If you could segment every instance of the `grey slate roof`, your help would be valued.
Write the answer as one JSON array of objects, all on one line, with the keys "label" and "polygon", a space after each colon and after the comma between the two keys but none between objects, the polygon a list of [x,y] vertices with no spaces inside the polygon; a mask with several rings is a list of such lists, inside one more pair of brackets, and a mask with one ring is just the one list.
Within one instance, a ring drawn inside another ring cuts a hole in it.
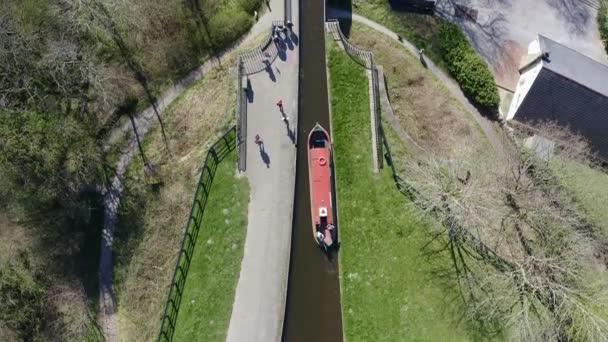
[{"label": "grey slate roof", "polygon": [[607,97],[608,97],[608,66],[552,40],[539,34],[540,47],[542,52],[549,52],[549,56],[548,60],[542,59],[543,67]]}]

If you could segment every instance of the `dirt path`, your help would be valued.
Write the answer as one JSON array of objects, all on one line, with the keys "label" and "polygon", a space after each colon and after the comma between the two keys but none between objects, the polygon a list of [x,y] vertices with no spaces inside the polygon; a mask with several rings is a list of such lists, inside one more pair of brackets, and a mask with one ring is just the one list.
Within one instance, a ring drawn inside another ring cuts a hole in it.
[{"label": "dirt path", "polygon": [[[451,77],[438,67],[426,56],[427,69],[432,72],[448,89],[452,95],[462,103],[466,110],[470,112],[474,119],[479,125],[488,139],[490,143],[498,153],[504,153],[502,141],[494,126],[498,124],[487,119],[470,103],[461,90],[458,84]],[[397,34],[384,26],[369,19],[356,14],[334,9],[328,10],[328,17],[352,17],[352,20],[363,24],[384,34],[399,43],[412,53],[418,56],[419,50],[411,43],[404,39],[400,41]]]},{"label": "dirt path", "polygon": [[[99,266],[99,290],[100,304],[98,317],[100,326],[106,341],[111,342],[119,342],[119,327],[117,313],[117,304],[112,282],[113,265],[112,258],[112,252],[115,227],[125,173],[137,150],[136,140],[132,137],[126,147],[122,150],[111,185],[104,195],[104,218]],[[161,112],[191,85],[202,77],[210,70],[225,62],[233,51],[243,44],[249,41],[270,27],[272,20],[271,12],[266,12],[245,36],[214,58],[208,61],[163,93],[158,100],[157,109]],[[156,121],[154,109],[150,107],[136,115],[135,119],[139,134],[142,139]],[[131,131],[131,125],[129,121],[126,124],[116,129],[111,133],[106,146],[110,146],[119,142]],[[281,0],[271,1],[271,6],[276,2],[280,4]]]}]

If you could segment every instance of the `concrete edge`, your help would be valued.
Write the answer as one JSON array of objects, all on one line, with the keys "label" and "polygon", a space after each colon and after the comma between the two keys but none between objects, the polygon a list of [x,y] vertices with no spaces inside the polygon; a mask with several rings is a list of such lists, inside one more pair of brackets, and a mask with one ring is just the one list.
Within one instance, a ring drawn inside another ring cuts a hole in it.
[{"label": "concrete edge", "polygon": [[373,171],[375,174],[379,174],[380,168],[379,169],[378,143],[377,145],[378,138],[376,134],[376,128],[379,124],[375,119],[375,112],[377,108],[374,99],[374,91],[373,74],[374,70],[370,70],[366,70],[366,75],[368,79],[368,86],[370,106],[370,124],[372,144],[372,155],[373,161],[372,163],[373,167]]},{"label": "concrete edge", "polygon": [[[331,131],[330,138],[332,146],[332,152],[333,150],[333,116],[331,102],[331,85],[329,65],[328,52],[325,47],[326,72],[327,86],[327,96],[329,116],[330,130]],[[337,257],[339,270],[338,274],[339,280],[340,302],[340,308],[342,327],[342,338],[343,342],[346,342],[344,312],[342,302],[344,293],[342,283],[342,264],[340,256],[340,253],[337,253]],[[335,200],[335,212],[338,223],[338,246],[340,246],[341,238],[341,232],[339,212],[339,199],[338,197],[336,172],[337,168],[335,161],[332,160],[334,173],[334,181],[336,181],[334,188],[336,189]],[[324,37],[327,39],[328,32],[326,28]],[[339,45],[340,49],[344,49],[343,45]],[[339,42],[333,40],[337,43]]]},{"label": "concrete edge", "polygon": [[[297,147],[299,123],[299,94],[300,76],[299,72],[300,68],[300,56],[298,51],[298,80],[296,84],[296,94],[298,95],[296,98],[296,116],[293,121],[295,122],[294,127],[296,146],[295,145],[296,151],[294,154],[294,164],[292,182],[293,192],[293,196],[291,199],[292,203],[291,204],[292,209],[290,215],[290,221],[292,222],[292,226],[289,232],[289,240],[287,256],[288,261],[286,264],[286,274],[284,284],[282,291],[282,296],[283,298],[281,310],[283,313],[279,326],[280,327],[279,336],[283,337],[284,328],[286,313],[287,299],[289,283],[289,277],[291,266],[291,252],[293,240],[293,218],[295,210],[296,187],[297,167]],[[300,33],[298,29],[298,36]],[[299,9],[298,14],[299,16]]]},{"label": "concrete edge", "polygon": [[[299,101],[300,69],[300,53],[298,49],[297,60],[298,76],[296,84],[296,108],[294,122],[294,132],[296,144],[294,147],[296,150],[294,154],[293,161],[292,182],[293,194],[291,205],[292,209],[289,215],[292,226],[289,232],[289,242],[287,250],[287,258],[288,262],[285,263],[286,270],[284,270],[285,278],[284,284],[282,290],[282,298],[283,298],[280,310],[283,314],[280,319],[279,330],[279,336],[283,337],[284,328],[286,313],[288,289],[289,287],[289,277],[291,266],[291,255],[293,239],[293,220],[295,209],[296,188],[297,166],[297,147],[299,123]],[[299,21],[300,5],[299,0],[286,0],[285,3],[289,2],[291,20],[293,23],[293,10],[292,6],[293,2],[297,2],[297,15],[298,19],[297,24],[297,32],[298,38],[301,34],[299,27]]]}]

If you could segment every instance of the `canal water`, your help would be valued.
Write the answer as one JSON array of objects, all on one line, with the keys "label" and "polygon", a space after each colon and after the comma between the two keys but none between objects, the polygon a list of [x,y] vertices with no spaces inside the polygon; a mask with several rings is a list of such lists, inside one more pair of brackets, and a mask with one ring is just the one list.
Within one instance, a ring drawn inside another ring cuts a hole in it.
[{"label": "canal water", "polygon": [[307,161],[307,139],[309,131],[318,121],[326,130],[330,131],[328,102],[324,30],[325,0],[301,0],[300,5],[300,63],[297,166],[290,268],[286,312],[283,333],[283,342],[321,342],[328,341],[337,342],[342,341],[342,327],[338,261],[336,257],[329,259],[318,247],[312,236],[312,230]]}]

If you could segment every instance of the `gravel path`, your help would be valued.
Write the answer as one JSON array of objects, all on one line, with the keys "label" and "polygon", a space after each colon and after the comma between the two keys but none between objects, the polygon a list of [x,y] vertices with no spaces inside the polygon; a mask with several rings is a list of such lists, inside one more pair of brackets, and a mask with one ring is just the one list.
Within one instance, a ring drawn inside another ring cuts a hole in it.
[{"label": "gravel path", "polygon": [[[99,266],[99,286],[100,296],[99,323],[104,336],[107,342],[115,342],[120,341],[117,312],[117,303],[112,284],[113,263],[112,258],[113,238],[125,173],[137,150],[136,140],[132,137],[127,146],[122,150],[111,185],[104,195],[104,219]],[[272,12],[266,12],[245,36],[216,57],[206,62],[183,79],[163,93],[158,99],[157,108],[161,113],[173,101],[191,85],[202,77],[210,70],[225,62],[231,53],[242,44],[247,42],[269,28],[272,22]],[[151,106],[136,115],[135,120],[141,140],[156,121],[154,110]],[[111,132],[106,147],[120,142],[124,136],[132,132],[131,123],[129,122]],[[282,0],[271,1],[271,7],[275,2],[281,4]]]}]

